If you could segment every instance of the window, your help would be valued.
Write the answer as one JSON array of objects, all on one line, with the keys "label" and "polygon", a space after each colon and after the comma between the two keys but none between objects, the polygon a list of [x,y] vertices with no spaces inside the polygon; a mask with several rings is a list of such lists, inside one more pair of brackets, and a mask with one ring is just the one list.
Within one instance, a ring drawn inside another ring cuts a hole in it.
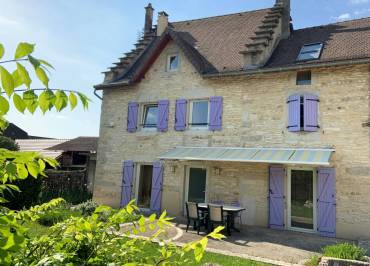
[{"label": "window", "polygon": [[170,55],[168,58],[167,67],[168,71],[177,71],[179,66],[179,55],[175,54],[176,55]]},{"label": "window", "polygon": [[323,43],[315,43],[313,44],[307,44],[302,47],[300,52],[297,58],[297,61],[304,61],[317,59],[320,57],[323,45]]},{"label": "window", "polygon": [[318,122],[318,106],[319,100],[317,96],[313,94],[307,93],[301,94],[303,95],[297,94],[293,95],[288,98],[288,130],[291,132],[301,132],[299,131],[311,132],[318,131],[319,127]]},{"label": "window", "polygon": [[143,128],[156,128],[157,124],[157,120],[158,106],[157,104],[152,104],[150,105],[145,105],[143,109]]},{"label": "window", "polygon": [[311,71],[299,71],[298,73],[297,71],[296,84],[297,85],[311,85]]},{"label": "window", "polygon": [[208,100],[196,100],[191,102],[190,118],[189,121],[190,121],[189,125],[192,127],[207,127],[208,125],[208,112],[209,104]]}]

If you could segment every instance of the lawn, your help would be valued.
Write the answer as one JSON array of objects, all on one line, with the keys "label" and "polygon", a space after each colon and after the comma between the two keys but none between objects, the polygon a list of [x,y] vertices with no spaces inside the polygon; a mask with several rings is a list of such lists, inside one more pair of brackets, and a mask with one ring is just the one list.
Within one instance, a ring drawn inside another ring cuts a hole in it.
[{"label": "lawn", "polygon": [[[228,256],[216,253],[206,252],[200,264],[193,261],[188,265],[203,265],[206,263],[216,263],[223,266],[265,266],[269,264],[262,263],[237,257]],[[46,226],[41,225],[36,222],[29,222],[24,225],[31,230],[29,230],[30,237],[33,237],[45,235],[50,232],[50,228]],[[148,253],[156,252],[157,250],[154,243],[152,248],[148,248]]]}]

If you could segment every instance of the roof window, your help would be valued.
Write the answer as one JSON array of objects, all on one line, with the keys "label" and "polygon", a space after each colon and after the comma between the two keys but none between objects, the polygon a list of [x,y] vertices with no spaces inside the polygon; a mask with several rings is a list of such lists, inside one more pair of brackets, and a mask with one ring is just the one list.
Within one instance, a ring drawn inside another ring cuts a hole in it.
[{"label": "roof window", "polygon": [[299,54],[297,58],[297,61],[305,61],[317,59],[320,57],[323,46],[323,43],[314,43],[312,44],[307,44],[303,45]]}]

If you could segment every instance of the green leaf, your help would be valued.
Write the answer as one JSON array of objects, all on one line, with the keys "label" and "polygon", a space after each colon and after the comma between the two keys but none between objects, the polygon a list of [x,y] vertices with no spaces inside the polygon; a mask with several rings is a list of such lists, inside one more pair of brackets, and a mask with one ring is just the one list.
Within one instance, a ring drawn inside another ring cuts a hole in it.
[{"label": "green leaf", "polygon": [[38,105],[38,96],[32,90],[28,90],[23,93],[23,99],[26,104],[26,106],[28,110],[30,113],[34,113]]},{"label": "green leaf", "polygon": [[19,112],[24,113],[24,112],[26,108],[26,103],[24,101],[18,94],[14,93],[13,96],[13,102],[16,108]]},{"label": "green leaf", "polygon": [[45,114],[45,112],[49,109],[50,103],[50,97],[48,92],[50,91],[48,90],[46,90],[42,92],[39,97],[39,106],[42,112]]},{"label": "green leaf", "polygon": [[12,76],[14,84],[14,88],[16,88],[22,85],[23,83],[23,81],[19,75],[17,70],[14,70],[12,74]]},{"label": "green leaf", "polygon": [[0,95],[0,115],[2,116],[8,113],[10,107],[9,104],[8,100],[4,98],[4,97]]},{"label": "green leaf", "polygon": [[31,80],[28,72],[24,66],[22,64],[18,63],[17,64],[17,70],[19,75],[23,82],[27,87],[28,88],[30,88],[30,85],[32,81]]},{"label": "green leaf", "polygon": [[36,74],[38,78],[46,87],[47,89],[48,87],[49,79],[47,75],[44,70],[40,67],[39,67],[37,68],[36,69]]},{"label": "green leaf", "polygon": [[38,162],[40,171],[44,171],[46,166],[44,161],[41,159],[39,159]]},{"label": "green leaf", "polygon": [[41,64],[39,60],[30,55],[28,55],[28,59],[31,64],[32,64],[35,69],[37,69]]},{"label": "green leaf", "polygon": [[2,58],[5,52],[5,50],[3,44],[0,43],[0,60]]},{"label": "green leaf", "polygon": [[29,174],[35,178],[37,178],[37,177],[39,173],[39,167],[38,163],[34,162],[29,162],[25,165],[27,165],[28,172],[31,173]]},{"label": "green leaf", "polygon": [[60,111],[66,107],[68,102],[68,98],[64,91],[59,90],[55,93],[56,99],[54,104],[57,111]]},{"label": "green leaf", "polygon": [[88,97],[83,94],[79,92],[77,92],[78,96],[79,96],[80,100],[82,103],[84,109],[87,109],[88,108],[88,104],[90,100]]},{"label": "green leaf", "polygon": [[4,89],[7,95],[10,97],[14,90],[14,83],[12,75],[7,71],[4,67],[0,66],[0,70],[1,82],[2,86]]},{"label": "green leaf", "polygon": [[50,63],[44,60],[40,59],[39,58],[39,62],[43,65],[49,67],[53,69],[55,69]]},{"label": "green leaf", "polygon": [[19,43],[16,49],[15,56],[14,58],[17,59],[21,58],[30,54],[34,51],[34,44],[26,43],[27,42],[23,42]]},{"label": "green leaf", "polygon": [[25,164],[20,164],[22,163],[16,165],[17,167],[17,172],[18,176],[20,179],[24,179],[28,177],[28,172],[25,166],[23,165]]},{"label": "green leaf", "polygon": [[72,91],[69,95],[69,100],[71,108],[72,111],[76,106],[78,101],[77,102],[77,98],[76,96]]},{"label": "green leaf", "polygon": [[0,116],[0,131],[4,131],[8,126],[8,122],[4,117]]}]

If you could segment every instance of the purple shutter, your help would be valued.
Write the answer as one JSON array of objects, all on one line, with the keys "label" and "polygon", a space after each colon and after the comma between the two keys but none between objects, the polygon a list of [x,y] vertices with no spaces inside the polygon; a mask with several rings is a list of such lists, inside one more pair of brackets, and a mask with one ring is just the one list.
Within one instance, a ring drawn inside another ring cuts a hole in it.
[{"label": "purple shutter", "polygon": [[214,96],[216,97],[210,97],[210,105],[209,124],[209,130],[214,131],[223,129],[222,128],[222,123],[223,103],[223,98],[219,96]]},{"label": "purple shutter", "polygon": [[269,227],[273,229],[284,229],[284,167],[275,166],[270,167],[269,186]]},{"label": "purple shutter", "polygon": [[168,124],[169,106],[169,101],[167,100],[160,100],[158,103],[158,117],[157,130],[161,132],[166,132],[168,128]]},{"label": "purple shutter", "polygon": [[288,131],[292,132],[296,132],[300,131],[300,95],[293,95],[288,98]]},{"label": "purple shutter", "polygon": [[184,131],[186,128],[186,119],[187,105],[187,101],[184,99],[179,99],[177,100],[176,101],[175,122],[175,130],[178,131]]},{"label": "purple shutter", "polygon": [[161,206],[163,178],[163,163],[160,161],[155,161],[153,165],[152,185],[151,194],[150,209],[155,212],[159,213],[161,210]]},{"label": "purple shutter", "polygon": [[130,102],[128,106],[127,124],[127,131],[131,133],[136,132],[137,128],[138,107],[138,103],[134,102]]},{"label": "purple shutter", "polygon": [[313,131],[318,131],[319,126],[318,125],[318,98],[316,95],[310,94],[304,94],[304,131],[315,132]]},{"label": "purple shutter", "polygon": [[134,169],[134,162],[130,160],[123,162],[123,173],[122,184],[121,199],[120,208],[124,207],[131,201],[133,181]]},{"label": "purple shutter", "polygon": [[336,208],[335,185],[335,168],[322,168],[318,170],[317,191],[317,229],[320,235],[330,237],[335,237],[336,233]]}]

